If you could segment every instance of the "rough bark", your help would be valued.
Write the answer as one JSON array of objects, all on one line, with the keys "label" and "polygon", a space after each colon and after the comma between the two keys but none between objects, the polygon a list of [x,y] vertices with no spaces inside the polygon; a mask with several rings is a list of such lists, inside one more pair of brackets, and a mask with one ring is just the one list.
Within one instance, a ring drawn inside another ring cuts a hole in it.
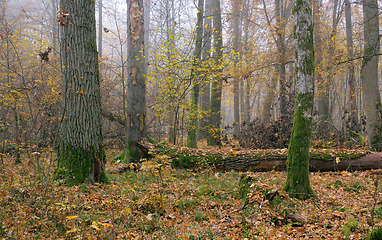
[{"label": "rough bark", "polygon": [[69,13],[67,24],[62,23],[60,27],[61,33],[61,38],[60,47],[62,51],[61,55],[63,84],[63,115],[60,133],[60,137],[58,155],[58,167],[55,173],[56,178],[61,178],[65,180],[67,185],[75,185],[80,184],[86,181],[90,183],[99,182],[107,182],[108,180],[104,172],[105,158],[105,153],[103,145],[99,73],[98,64],[98,56],[96,44],[95,2],[91,0],[61,0],[60,5],[61,11]]},{"label": "rough bark", "polygon": [[382,138],[379,133],[381,129],[380,104],[381,100],[380,97],[378,79],[378,68],[379,56],[375,55],[379,53],[380,45],[379,27],[378,8],[378,2],[375,0],[364,0],[363,3],[364,27],[364,39],[365,43],[364,48],[364,57],[362,61],[361,74],[363,101],[363,105],[366,118],[367,139],[370,147],[377,149],[382,149]]},{"label": "rough bark", "polygon": [[213,56],[215,60],[215,67],[217,68],[216,75],[213,80],[212,84],[211,95],[211,107],[210,105],[211,113],[210,124],[212,128],[210,131],[210,135],[208,141],[208,145],[220,145],[221,141],[220,137],[221,133],[220,125],[221,121],[221,108],[222,86],[222,66],[221,68],[223,54],[222,47],[223,49],[222,30],[221,11],[220,4],[220,0],[214,0],[213,11]]},{"label": "rough bark", "polygon": [[353,44],[352,23],[351,6],[349,0],[345,0],[345,9],[346,31],[347,48],[349,64],[348,65],[348,80],[350,96],[350,115],[349,119],[350,125],[350,130],[357,132],[359,131],[358,114],[356,87],[355,70],[353,58],[354,58]]},{"label": "rough bark", "polygon": [[127,103],[126,136],[128,155],[130,161],[137,161],[142,157],[139,148],[139,142],[146,138],[147,131],[146,126],[146,78],[144,44],[144,15],[143,0],[127,0],[127,24],[128,28],[127,33],[128,54],[127,69]]},{"label": "rough bark", "polygon": [[204,0],[198,0],[198,8],[196,30],[196,39],[194,53],[193,68],[191,73],[191,77],[193,82],[192,94],[191,99],[191,107],[189,124],[187,140],[187,147],[197,148],[197,141],[198,115],[198,110],[199,106],[198,102],[199,98],[200,78],[198,68],[200,65],[202,48],[203,30],[203,24],[204,4]]},{"label": "rough bark", "polygon": [[313,23],[311,7],[311,2],[308,0],[297,0],[293,8],[293,33],[295,49],[295,101],[293,127],[288,151],[287,168],[287,176],[285,188],[286,192],[289,192],[291,196],[302,199],[308,198],[315,194],[310,185],[309,176],[309,168],[310,146],[312,131],[312,120],[314,100],[314,73],[315,69],[314,62]]}]

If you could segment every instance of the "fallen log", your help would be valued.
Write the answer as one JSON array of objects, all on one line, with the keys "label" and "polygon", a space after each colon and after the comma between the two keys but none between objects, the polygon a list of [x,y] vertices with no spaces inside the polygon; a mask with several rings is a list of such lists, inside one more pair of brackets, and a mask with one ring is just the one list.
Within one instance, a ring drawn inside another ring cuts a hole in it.
[{"label": "fallen log", "polygon": [[[286,169],[286,165],[288,149],[272,149],[264,150],[260,149],[254,150],[249,149],[235,150],[228,148],[216,148],[196,149],[176,146],[166,143],[161,143],[148,146],[146,147],[156,155],[165,155],[169,156],[174,167],[188,168],[192,168],[203,165],[212,165],[221,170],[252,171],[282,171]],[[309,165],[310,171],[319,171],[323,172],[328,171],[354,171],[361,170],[382,169],[382,153],[372,152],[367,149],[358,149],[354,150],[348,149],[311,149]]]},{"label": "fallen log", "polygon": [[[350,171],[363,170],[378,169],[382,168],[382,154],[376,153],[370,153],[361,157],[342,159],[338,157],[330,159],[320,158],[310,158],[309,165],[310,171],[319,171],[323,172],[328,171],[343,171],[345,170]],[[286,156],[271,156],[265,157],[261,159],[255,159],[250,156],[242,156],[240,157],[227,159],[224,166],[227,170],[233,169],[239,171],[270,171],[272,170],[281,171],[286,169]]]}]

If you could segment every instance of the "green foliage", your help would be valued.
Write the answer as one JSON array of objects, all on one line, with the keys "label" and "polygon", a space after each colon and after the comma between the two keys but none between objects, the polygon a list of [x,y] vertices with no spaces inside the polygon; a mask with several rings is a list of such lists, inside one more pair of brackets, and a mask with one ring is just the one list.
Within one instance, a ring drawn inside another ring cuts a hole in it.
[{"label": "green foliage", "polygon": [[128,163],[128,161],[126,153],[126,149],[124,149],[118,156],[113,159],[112,159],[111,163]]},{"label": "green foliage", "polygon": [[382,240],[382,229],[378,227],[379,228],[376,228],[372,229],[372,230],[365,239],[366,240]]},{"label": "green foliage", "polygon": [[194,218],[195,221],[200,223],[201,222],[208,220],[207,216],[203,213],[201,212],[196,212]]},{"label": "green foliage", "polygon": [[248,197],[248,193],[250,192],[251,186],[254,180],[251,176],[246,176],[242,175],[240,178],[239,185],[239,193],[242,199],[243,199],[245,203]]},{"label": "green foliage", "polygon": [[361,182],[357,181],[355,181],[349,184],[349,186],[345,187],[344,186],[344,191],[353,191],[355,193],[360,193],[360,191],[364,189],[364,187]]},{"label": "green foliage", "polygon": [[186,168],[187,169],[192,167],[195,166],[195,162],[194,162],[192,157],[190,156],[181,156],[177,158],[174,158],[171,163],[171,164],[173,167],[177,167]]},{"label": "green foliage", "polygon": [[344,238],[349,239],[350,233],[355,230],[358,226],[359,223],[358,222],[353,216],[348,216],[346,220],[347,221],[345,225],[343,227],[342,234],[346,237]]}]

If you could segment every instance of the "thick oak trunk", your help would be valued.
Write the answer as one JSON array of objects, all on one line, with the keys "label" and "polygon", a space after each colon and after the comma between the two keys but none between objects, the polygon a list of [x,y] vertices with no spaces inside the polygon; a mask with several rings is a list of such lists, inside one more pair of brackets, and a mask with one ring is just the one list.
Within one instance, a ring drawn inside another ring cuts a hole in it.
[{"label": "thick oak trunk", "polygon": [[104,168],[106,157],[103,145],[99,72],[98,63],[98,54],[96,44],[95,3],[90,0],[61,0],[60,5],[62,12],[67,12],[67,16],[61,14],[59,21],[61,33],[61,40],[60,44],[62,67],[63,89],[63,117],[60,132],[60,136],[58,156],[58,168],[55,173],[56,177],[64,179],[67,185],[75,185],[80,184],[86,181],[90,183],[99,182],[108,182],[107,176],[104,173]]}]

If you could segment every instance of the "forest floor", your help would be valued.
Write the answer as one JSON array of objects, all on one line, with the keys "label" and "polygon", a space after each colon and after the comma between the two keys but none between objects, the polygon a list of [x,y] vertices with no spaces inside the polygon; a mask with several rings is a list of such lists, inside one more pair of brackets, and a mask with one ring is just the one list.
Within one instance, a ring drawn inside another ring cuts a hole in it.
[{"label": "forest floor", "polygon": [[[274,172],[243,173],[234,171],[222,172],[211,167],[189,170],[172,168],[167,156],[157,155],[153,160],[143,163],[138,171],[131,170],[117,174],[109,174],[110,184],[82,185],[69,188],[50,178],[55,166],[48,153],[39,157],[23,155],[21,164],[15,165],[13,156],[2,156],[0,170],[0,239],[363,239],[373,228],[382,226],[382,214],[380,176],[379,171],[311,173],[310,177],[312,186],[317,196],[304,201],[291,198],[283,191],[285,172]],[[107,163],[107,171],[114,169],[119,165]],[[111,159],[118,153],[111,151],[107,159]]]}]

